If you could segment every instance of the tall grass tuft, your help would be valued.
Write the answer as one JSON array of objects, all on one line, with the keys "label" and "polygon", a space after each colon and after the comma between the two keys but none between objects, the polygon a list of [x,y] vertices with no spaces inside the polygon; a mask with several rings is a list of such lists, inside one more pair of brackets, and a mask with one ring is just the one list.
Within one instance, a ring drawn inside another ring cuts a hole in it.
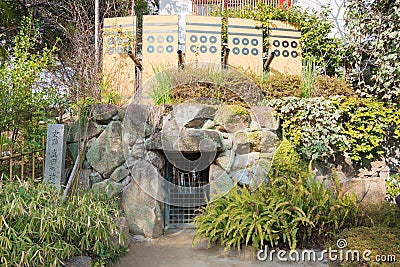
[{"label": "tall grass tuft", "polygon": [[65,260],[77,255],[89,255],[102,265],[124,253],[125,249],[120,245],[126,237],[120,232],[116,223],[117,219],[120,215],[116,202],[90,192],[71,197],[69,202],[63,202],[55,187],[31,182],[0,182],[0,266],[60,266]]},{"label": "tall grass tuft", "polygon": [[301,87],[302,90],[301,97],[305,98],[309,98],[311,94],[312,88],[313,85],[318,74],[316,66],[315,61],[313,58],[309,58],[305,63],[302,70],[302,74]]}]

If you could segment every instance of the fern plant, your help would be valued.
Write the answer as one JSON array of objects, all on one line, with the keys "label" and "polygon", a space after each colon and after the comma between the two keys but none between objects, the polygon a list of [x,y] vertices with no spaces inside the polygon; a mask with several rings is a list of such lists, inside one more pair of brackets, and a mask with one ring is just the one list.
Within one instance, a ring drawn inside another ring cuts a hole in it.
[{"label": "fern plant", "polygon": [[[265,245],[276,246],[284,246],[291,249],[309,244],[328,240],[350,225],[357,225],[358,205],[354,196],[342,196],[337,177],[333,178],[334,188],[326,188],[309,173],[297,176],[287,176],[285,169],[281,172],[277,169],[282,168],[282,162],[278,164],[274,163],[272,167],[274,174],[268,185],[262,184],[255,192],[236,186],[229,193],[204,207],[201,214],[195,218],[194,223],[197,228],[193,243],[203,238],[208,238],[209,246],[214,242],[218,242],[228,250],[233,247],[240,250],[243,245],[249,245],[257,249],[261,248]],[[291,153],[296,153],[293,147]]]}]

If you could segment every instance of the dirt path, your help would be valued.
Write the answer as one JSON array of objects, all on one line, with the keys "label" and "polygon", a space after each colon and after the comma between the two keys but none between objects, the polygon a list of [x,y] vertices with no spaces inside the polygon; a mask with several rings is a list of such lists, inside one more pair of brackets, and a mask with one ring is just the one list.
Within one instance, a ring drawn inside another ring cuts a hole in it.
[{"label": "dirt path", "polygon": [[182,229],[177,232],[165,235],[160,238],[152,240],[147,240],[143,242],[136,242],[130,245],[130,250],[126,255],[113,265],[113,267],[243,267],[247,266],[262,267],[302,267],[300,266],[314,267],[329,266],[320,262],[306,263],[302,262],[298,263],[287,263],[274,260],[273,262],[256,260],[252,258],[249,251],[235,252],[223,252],[223,248],[217,246],[207,249],[207,242],[201,242],[192,247],[192,241],[195,231],[192,229]]}]

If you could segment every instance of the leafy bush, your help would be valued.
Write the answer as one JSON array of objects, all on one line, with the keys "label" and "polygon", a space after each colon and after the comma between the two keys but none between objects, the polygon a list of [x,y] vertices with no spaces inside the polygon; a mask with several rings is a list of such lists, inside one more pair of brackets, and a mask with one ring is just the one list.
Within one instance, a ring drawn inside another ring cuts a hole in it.
[{"label": "leafy bush", "polygon": [[[358,84],[363,91],[375,97],[385,99],[394,102],[400,103],[400,83],[399,60],[400,46],[397,44],[400,36],[400,28],[398,22],[400,19],[400,14],[398,11],[400,7],[400,1],[382,0],[383,1],[357,0],[349,0],[346,4],[347,7],[345,16],[349,33],[347,43],[349,67],[353,80],[358,82]],[[372,69],[369,74],[366,71],[367,64],[372,65]]]},{"label": "leafy bush", "polygon": [[373,98],[337,97],[331,102],[341,111],[342,117],[340,118],[341,126],[340,133],[346,137],[347,142],[340,146],[341,150],[349,153],[351,159],[355,161],[370,160],[379,157],[383,152],[381,144],[384,140],[388,125],[397,125],[395,132],[397,138],[400,138],[400,122],[399,105],[392,104],[385,102],[377,101]]},{"label": "leafy bush", "polygon": [[321,13],[317,14],[295,7],[289,8],[281,7],[277,8],[261,3],[256,6],[258,7],[239,10],[229,10],[215,13],[216,16],[245,18],[260,21],[263,28],[264,42],[264,50],[267,51],[269,46],[268,36],[269,20],[277,20],[286,21],[300,26],[302,34],[301,40],[302,56],[305,61],[311,58],[315,59],[315,63],[319,66],[323,68],[326,73],[330,75],[335,73],[341,59],[341,45],[338,39],[334,38],[328,36],[334,25],[328,20],[329,14],[329,10],[323,10]]},{"label": "leafy bush", "polygon": [[333,105],[330,100],[326,100],[322,98],[312,98],[308,99],[293,97],[284,97],[286,98],[271,100],[268,104],[275,109],[282,120],[282,127],[285,137],[291,141],[295,145],[297,150],[305,157],[312,160],[319,159],[326,160],[333,155],[339,145],[345,143],[345,137],[341,132],[339,121],[342,112]]},{"label": "leafy bush", "polygon": [[56,193],[56,188],[41,184],[35,184],[31,182],[7,183],[0,181],[0,205],[1,209],[0,224],[0,266],[59,266],[65,260],[76,255],[88,255],[96,258],[101,262],[107,262],[124,252],[123,248],[119,246],[125,238],[119,230],[115,222],[120,215],[115,201],[103,199],[89,192],[82,195],[71,197],[70,202],[62,203],[60,195]]},{"label": "leafy bush", "polygon": [[296,75],[288,75],[278,74],[276,75],[269,75],[265,77],[253,77],[253,79],[260,88],[264,95],[266,99],[275,99],[284,97],[293,96],[300,97],[302,92],[301,87],[301,77]]},{"label": "leafy bush", "polygon": [[40,125],[39,121],[46,119],[50,105],[60,101],[62,97],[58,93],[56,89],[46,85],[43,76],[44,71],[52,64],[53,58],[53,54],[56,50],[56,46],[49,49],[45,48],[42,52],[33,53],[39,39],[39,31],[35,28],[34,21],[29,18],[23,18],[22,23],[21,30],[15,37],[11,55],[2,62],[0,62],[0,104],[0,135],[5,132],[12,132],[12,141],[16,142],[19,133],[23,132],[27,135],[35,135],[41,130],[45,133],[45,128]]},{"label": "leafy bush", "polygon": [[[278,174],[272,177],[268,185],[263,184],[252,193],[245,188],[235,187],[226,195],[210,203],[202,209],[202,214],[196,217],[194,222],[197,227],[197,231],[193,243],[202,238],[208,238],[209,244],[219,241],[227,250],[232,247],[240,249],[244,245],[250,245],[256,248],[260,248],[268,244],[272,246],[285,246],[294,250],[298,245],[302,246],[316,242],[322,242],[332,237],[350,225],[356,225],[358,206],[354,197],[341,196],[339,190],[327,189],[309,174],[305,177],[299,176],[295,178],[279,175],[282,163],[274,161],[273,167]],[[337,181],[335,188],[339,188]]]},{"label": "leafy bush", "polygon": [[400,174],[394,174],[393,176],[392,174],[386,182],[386,197],[392,200],[397,197],[400,193]]}]

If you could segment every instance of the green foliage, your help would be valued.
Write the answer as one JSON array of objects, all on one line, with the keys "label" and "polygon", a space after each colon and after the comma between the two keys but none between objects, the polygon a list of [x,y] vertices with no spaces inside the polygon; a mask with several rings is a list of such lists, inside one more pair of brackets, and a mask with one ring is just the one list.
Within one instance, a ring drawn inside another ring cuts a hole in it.
[{"label": "green foliage", "polygon": [[40,83],[44,80],[41,76],[48,66],[52,65],[52,55],[57,48],[45,49],[41,52],[33,53],[38,36],[34,23],[30,18],[24,18],[20,32],[15,36],[12,54],[4,61],[0,63],[0,133],[7,131],[13,131],[13,141],[15,141],[19,132],[23,130],[27,133],[37,132],[40,128],[39,121],[46,119],[47,112],[47,108],[62,98],[54,88],[47,87]]},{"label": "green foliage", "polygon": [[311,93],[313,83],[314,84],[317,74],[315,63],[313,58],[308,58],[305,62],[305,64],[302,69],[302,80],[301,84],[302,90],[301,96],[304,98],[308,98]]},{"label": "green foliage", "polygon": [[[348,226],[357,224],[357,215],[358,206],[354,197],[341,196],[340,191],[326,188],[309,174],[295,177],[285,176],[292,171],[280,170],[283,165],[286,170],[293,168],[275,159],[273,166],[275,174],[268,185],[262,184],[255,192],[250,192],[245,188],[235,187],[226,195],[210,203],[202,209],[202,214],[195,218],[194,223],[198,227],[193,242],[203,238],[208,238],[209,245],[213,242],[219,242],[228,249],[232,247],[240,249],[244,245],[250,245],[258,249],[265,245],[278,246],[283,246],[293,249],[297,247],[316,242],[322,242],[332,237]],[[283,154],[288,153],[288,147],[284,146],[284,150]],[[296,165],[288,160],[287,164]],[[337,179],[335,183],[339,189]]]},{"label": "green foliage", "polygon": [[264,50],[267,51],[269,46],[268,35],[269,21],[276,20],[286,21],[293,24],[300,26],[302,34],[301,40],[302,48],[302,56],[305,61],[313,57],[317,65],[324,68],[325,72],[330,75],[335,74],[341,59],[341,44],[337,38],[327,37],[334,25],[328,19],[329,11],[324,9],[321,13],[317,14],[294,7],[288,9],[284,7],[277,8],[261,3],[254,8],[249,8],[241,10],[231,10],[223,11],[223,13],[215,12],[215,15],[221,15],[225,18],[230,17],[246,18],[260,21],[263,28],[264,42]]},{"label": "green foliage", "polygon": [[[346,16],[347,28],[349,32],[347,43],[348,57],[348,64],[352,74],[353,79],[357,81],[361,89],[373,96],[395,102],[400,102],[400,64],[399,60],[400,48],[398,42],[400,35],[400,26],[398,22],[400,19],[400,0],[384,0],[380,1],[376,0],[351,0],[346,2]],[[365,65],[368,60],[375,66],[370,77],[365,72]]]},{"label": "green foliage", "polygon": [[258,86],[259,86],[263,93],[266,99],[273,99],[292,96],[301,97],[301,77],[296,75],[288,75],[278,74],[276,75],[269,75],[261,77],[253,77],[253,79]]},{"label": "green foliage", "polygon": [[394,198],[398,196],[400,193],[400,174],[394,174],[396,175],[391,175],[387,181],[386,179],[386,196],[390,198]]},{"label": "green foliage", "polygon": [[166,104],[170,104],[173,100],[171,95],[171,91],[173,88],[171,78],[168,73],[159,68],[154,68],[156,82],[157,84],[156,86],[151,89],[150,95],[153,101],[156,105]]},{"label": "green foliage", "polygon": [[365,98],[361,99],[353,97],[338,97],[333,100],[333,104],[341,111],[342,117],[340,118],[341,126],[340,133],[344,135],[346,141],[340,145],[340,149],[349,153],[351,159],[355,161],[371,160],[380,156],[383,152],[381,145],[385,137],[386,131],[389,125],[396,125],[396,138],[400,137],[399,133],[400,117],[399,111],[400,109],[399,105],[392,104],[385,102],[377,101],[373,98]]},{"label": "green foliage", "polygon": [[276,151],[274,155],[274,160],[270,172],[273,177],[291,178],[299,178],[303,179],[309,177],[309,162],[307,161],[297,153],[294,147],[290,141],[284,138]]},{"label": "green foliage", "polygon": [[338,145],[342,144],[346,142],[345,136],[341,132],[341,128],[339,122],[342,112],[333,105],[330,100],[326,100],[322,98],[312,98],[308,99],[293,97],[284,97],[286,98],[271,100],[268,104],[275,109],[282,120],[281,126],[284,132],[285,137],[293,143],[302,156],[313,160],[317,159],[326,160],[330,158],[334,153]]},{"label": "green foliage", "polygon": [[115,221],[120,215],[116,201],[105,199],[91,192],[78,196],[72,196],[68,202],[62,202],[59,194],[55,193],[57,189],[46,185],[29,182],[19,182],[5,183],[0,180],[0,205],[1,209],[0,224],[0,266],[60,266],[63,261],[77,255],[88,255],[96,258],[101,261],[106,262],[113,259],[125,251],[120,247],[125,237],[120,233]]}]

